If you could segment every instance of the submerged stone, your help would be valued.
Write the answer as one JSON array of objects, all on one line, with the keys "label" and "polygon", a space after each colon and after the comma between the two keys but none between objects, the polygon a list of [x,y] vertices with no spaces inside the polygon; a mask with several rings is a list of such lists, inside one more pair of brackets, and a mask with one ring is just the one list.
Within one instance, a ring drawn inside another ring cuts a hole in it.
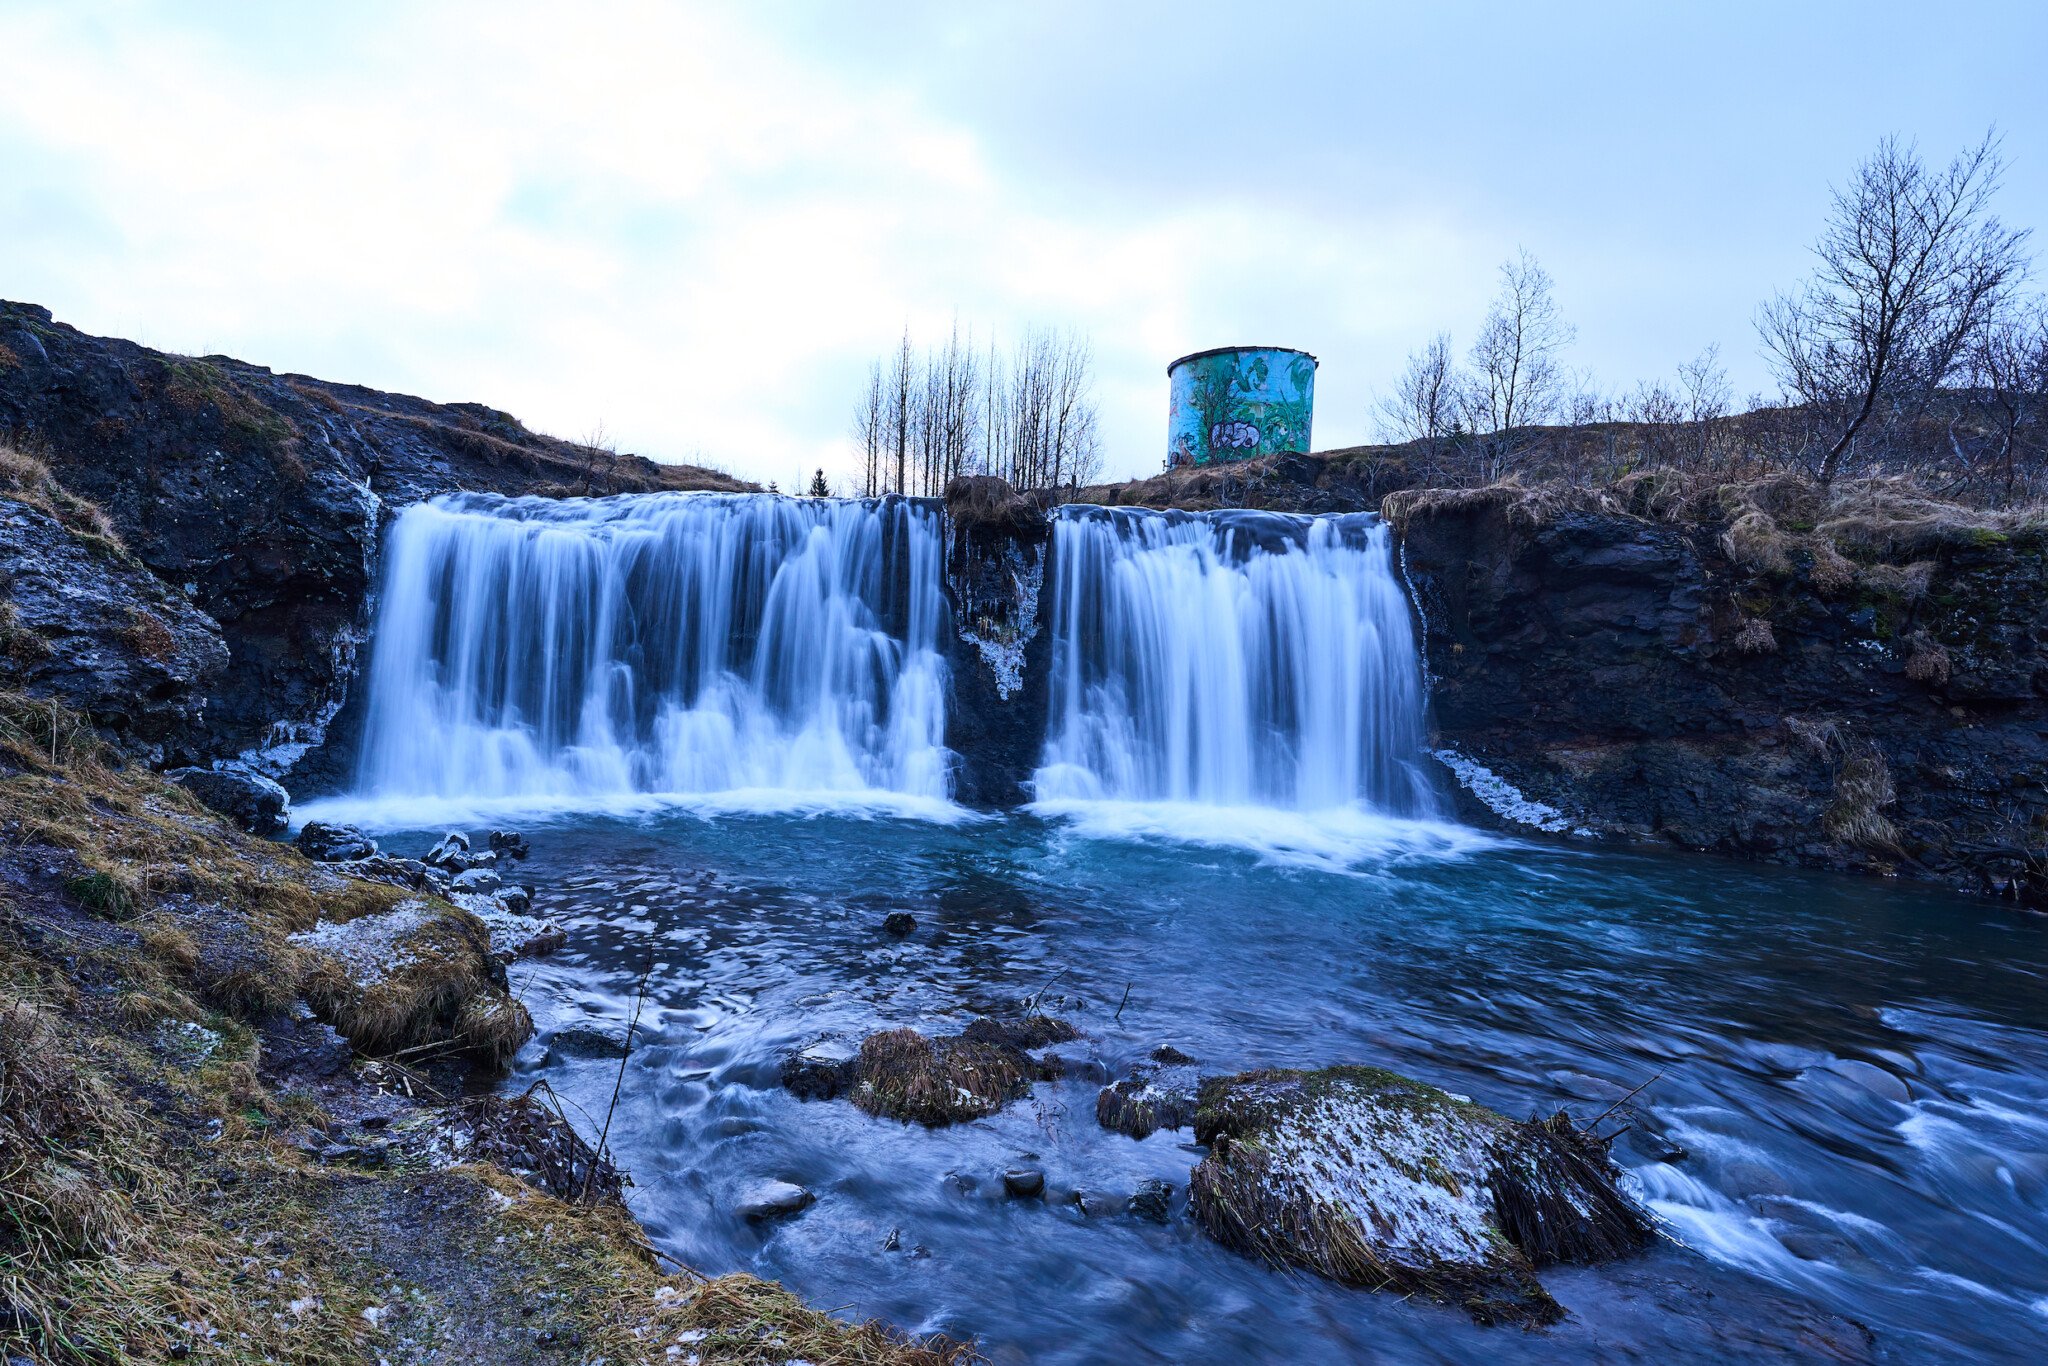
[{"label": "submerged stone", "polygon": [[1203,1229],[1226,1246],[1280,1265],[1304,1266],[1348,1285],[1420,1295],[1463,1306],[1478,1322],[1554,1323],[1564,1313],[1533,1275],[1537,1267],[1556,1262],[1589,1263],[1642,1247],[1653,1231],[1648,1216],[1620,1192],[1605,1146],[1565,1117],[1521,1123],[1427,1085],[1374,1067],[1338,1067],[1314,1071],[1257,1071],[1208,1080],[1201,1088],[1194,1136],[1211,1150],[1190,1176],[1190,1209]]},{"label": "submerged stone", "polygon": [[906,912],[895,912],[886,917],[883,922],[883,928],[886,933],[899,938],[912,934],[917,929],[917,922],[914,916]]},{"label": "submerged stone", "polygon": [[1002,1179],[1006,1192],[1013,1197],[1028,1199],[1042,1197],[1045,1187],[1045,1175],[1042,1170],[1034,1168],[1019,1168],[1004,1171]]}]

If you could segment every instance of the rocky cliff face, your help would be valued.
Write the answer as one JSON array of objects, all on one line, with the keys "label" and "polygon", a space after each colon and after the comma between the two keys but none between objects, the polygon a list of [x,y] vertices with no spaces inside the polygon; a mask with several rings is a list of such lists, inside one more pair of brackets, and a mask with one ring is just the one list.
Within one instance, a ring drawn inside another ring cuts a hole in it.
[{"label": "rocky cliff face", "polygon": [[580,447],[528,431],[507,414],[473,404],[445,405],[268,370],[224,357],[188,358],[80,333],[34,305],[0,302],[0,438],[45,462],[68,489],[104,509],[137,562],[216,623],[227,650],[226,666],[207,679],[202,724],[181,742],[189,757],[240,756],[262,771],[282,775],[314,744],[345,699],[368,618],[382,511],[456,488],[559,495],[678,488],[747,488],[723,475]]},{"label": "rocky cliff face", "polygon": [[1441,753],[1482,818],[1776,861],[1928,877],[1962,887],[2048,905],[2048,529],[1992,514],[1959,519],[1912,508],[1742,507],[1670,518],[1607,500],[1484,490],[1460,495],[1404,495],[1390,500],[1420,616]]},{"label": "rocky cliff face", "polygon": [[156,578],[37,466],[0,451],[0,688],[21,691],[89,715],[106,734],[157,763],[193,759],[187,741],[204,727],[206,699],[228,666],[228,651],[217,624],[184,595]]}]

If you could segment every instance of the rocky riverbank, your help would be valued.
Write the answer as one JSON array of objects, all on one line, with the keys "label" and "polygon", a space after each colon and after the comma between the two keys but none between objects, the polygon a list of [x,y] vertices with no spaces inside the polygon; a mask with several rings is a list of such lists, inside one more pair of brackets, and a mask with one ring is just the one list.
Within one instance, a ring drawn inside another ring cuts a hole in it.
[{"label": "rocky riverbank", "polygon": [[582,1140],[542,1089],[512,1098],[461,1101],[469,1072],[490,1072],[532,1032],[524,1008],[510,996],[490,914],[509,906],[496,888],[462,888],[448,848],[411,883],[408,862],[344,847],[356,859],[324,862],[245,834],[105,740],[63,705],[0,694],[0,1152],[0,1343],[11,1361],[623,1361],[944,1363],[972,1358],[960,1345],[914,1342],[812,1311],[775,1286],[742,1275],[709,1280],[662,1263],[622,1203],[623,1175]]}]

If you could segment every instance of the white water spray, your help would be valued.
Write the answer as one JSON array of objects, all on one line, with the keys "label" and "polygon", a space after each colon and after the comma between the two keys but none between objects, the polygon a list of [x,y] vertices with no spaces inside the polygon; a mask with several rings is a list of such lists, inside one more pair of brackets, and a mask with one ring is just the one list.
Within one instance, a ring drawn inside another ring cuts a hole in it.
[{"label": "white water spray", "polygon": [[477,804],[607,805],[635,797],[756,793],[764,804],[885,796],[942,804],[948,798],[950,755],[944,747],[946,670],[937,645],[945,614],[939,517],[933,509],[893,498],[875,503],[753,495],[660,494],[589,500],[452,495],[404,510],[390,530],[375,630],[357,796],[372,806],[439,800]]}]

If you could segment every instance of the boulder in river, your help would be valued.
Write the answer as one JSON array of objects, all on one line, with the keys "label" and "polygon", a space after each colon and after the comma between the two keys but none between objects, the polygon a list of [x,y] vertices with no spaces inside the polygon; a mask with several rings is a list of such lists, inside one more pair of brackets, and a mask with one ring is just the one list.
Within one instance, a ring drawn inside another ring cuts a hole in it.
[{"label": "boulder in river", "polygon": [[523,835],[515,831],[491,830],[488,836],[488,848],[492,852],[514,860],[522,860],[529,856],[530,850],[529,843]]},{"label": "boulder in river", "polygon": [[744,1193],[738,1203],[738,1212],[752,1224],[797,1214],[816,1200],[815,1194],[806,1189],[790,1182],[775,1180],[763,1182]]},{"label": "boulder in river", "polygon": [[379,853],[376,843],[355,826],[313,821],[303,827],[295,842],[297,848],[310,859],[323,862],[342,862],[369,858]]},{"label": "boulder in river", "polygon": [[1426,1296],[1462,1306],[1479,1322],[1551,1323],[1564,1315],[1533,1274],[1545,1264],[1595,1262],[1636,1250],[1653,1235],[1649,1217],[1619,1190],[1606,1146],[1561,1114],[1549,1121],[1517,1122],[1428,1085],[1377,1068],[1350,1066],[1311,1071],[1268,1070],[1210,1079],[1201,1088],[1194,1136],[1211,1150],[1190,1176],[1190,1210],[1205,1231],[1225,1245],[1276,1264],[1303,1266],[1350,1285]]},{"label": "boulder in river", "polygon": [[1102,1089],[1097,1098],[1096,1117],[1101,1126],[1141,1140],[1158,1130],[1183,1128],[1194,1122],[1197,1093],[1202,1081],[1190,1057],[1167,1045],[1155,1051],[1150,1061],[1134,1066],[1130,1076]]},{"label": "boulder in river", "polygon": [[1032,1083],[1061,1076],[1062,1064],[1057,1057],[1033,1058],[1033,1051],[1078,1037],[1071,1024],[1035,1014],[1013,1023],[987,1018],[976,1019],[960,1035],[931,1038],[909,1028],[881,1032],[864,1039],[856,1056],[837,1064],[807,1052],[794,1055],[783,1063],[782,1084],[804,1099],[846,1096],[868,1114],[937,1127],[982,1118],[1029,1093]]}]

